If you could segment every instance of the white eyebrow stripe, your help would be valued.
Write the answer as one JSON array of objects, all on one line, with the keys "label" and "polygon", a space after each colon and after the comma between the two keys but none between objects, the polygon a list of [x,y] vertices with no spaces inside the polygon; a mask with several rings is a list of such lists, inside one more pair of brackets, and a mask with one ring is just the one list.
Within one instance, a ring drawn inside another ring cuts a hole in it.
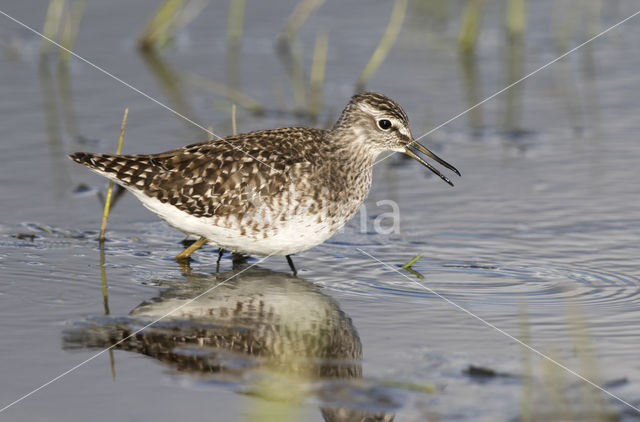
[{"label": "white eyebrow stripe", "polygon": [[358,107],[364,112],[373,116],[377,117],[381,115],[380,110],[374,107],[373,107],[366,103],[358,103]]},{"label": "white eyebrow stripe", "polygon": [[404,125],[403,121],[393,116],[389,115],[382,111],[366,103],[361,103],[357,105],[362,111],[374,117],[376,121],[384,118],[392,122],[393,127],[397,129],[399,133],[411,139],[412,139],[412,135],[409,129]]}]

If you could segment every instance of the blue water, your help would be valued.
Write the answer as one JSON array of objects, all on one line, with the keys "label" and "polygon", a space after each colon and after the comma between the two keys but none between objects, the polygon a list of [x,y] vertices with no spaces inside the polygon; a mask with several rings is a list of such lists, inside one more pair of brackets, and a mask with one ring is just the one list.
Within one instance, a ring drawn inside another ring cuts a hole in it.
[{"label": "blue water", "polygon": [[[53,54],[44,67],[39,64],[40,38],[0,15],[0,187],[0,343],[0,409],[91,357],[122,337],[223,281],[194,305],[142,331],[140,336],[100,355],[1,413],[2,420],[341,420],[365,416],[401,420],[612,420],[636,420],[638,412],[515,342],[510,334],[636,407],[640,406],[639,328],[640,184],[636,183],[640,155],[636,92],[640,89],[638,26],[635,18],[420,141],[463,172],[452,189],[416,163],[396,156],[377,165],[366,211],[327,243],[295,256],[299,278],[291,278],[284,258],[270,258],[238,276],[225,256],[216,275],[217,250],[209,245],[195,254],[189,271],[171,259],[181,248],[182,235],[159,221],[128,194],[112,209],[103,259],[96,240],[106,182],[65,158],[77,150],[114,152],[124,107],[131,108],[123,150],[130,153],[159,152],[208,138],[202,131],[88,65],[73,59],[66,73],[58,67]],[[155,65],[135,50],[136,37],[156,6],[155,2],[89,1],[80,25],[75,52],[222,136],[231,133],[231,101],[190,83],[190,73],[231,84],[268,106],[263,116],[238,107],[238,128],[245,130],[303,124],[321,126],[335,118],[353,92],[354,83],[373,52],[388,21],[392,3],[359,1],[323,3],[298,33],[304,69],[308,77],[317,32],[330,31],[323,109],[316,123],[296,112],[292,83],[274,49],[276,36],[297,2],[247,2],[239,71],[227,71],[227,2],[212,1],[160,54]],[[405,108],[416,138],[589,37],[637,11],[633,2],[530,2],[521,54],[509,57],[502,2],[487,2],[475,55],[466,61],[457,54],[456,41],[463,5],[413,0],[396,44],[366,87],[392,96]],[[3,4],[0,9],[40,30],[48,4],[34,1]],[[399,233],[381,234],[375,231],[376,218],[390,210],[378,202],[392,200],[399,206]],[[477,377],[467,373],[470,366],[489,368],[501,376]],[[422,278],[399,268],[416,254],[424,256],[412,267]]]}]

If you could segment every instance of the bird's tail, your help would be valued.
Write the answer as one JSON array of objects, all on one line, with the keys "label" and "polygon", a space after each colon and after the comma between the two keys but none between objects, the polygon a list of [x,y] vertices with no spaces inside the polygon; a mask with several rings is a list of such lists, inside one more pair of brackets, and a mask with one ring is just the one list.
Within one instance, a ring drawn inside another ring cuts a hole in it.
[{"label": "bird's tail", "polygon": [[97,173],[114,181],[126,187],[132,187],[140,189],[149,175],[147,171],[148,167],[147,160],[137,156],[103,154],[97,153],[77,152],[69,155],[69,158],[76,162],[85,166]]}]

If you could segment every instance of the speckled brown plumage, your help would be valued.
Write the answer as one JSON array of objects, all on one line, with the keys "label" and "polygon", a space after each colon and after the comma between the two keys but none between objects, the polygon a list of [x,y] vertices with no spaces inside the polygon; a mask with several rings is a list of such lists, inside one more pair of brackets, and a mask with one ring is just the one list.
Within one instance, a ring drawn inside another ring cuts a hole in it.
[{"label": "speckled brown plumage", "polygon": [[226,137],[224,142],[217,140],[195,144],[158,154],[142,155],[116,155],[85,153],[77,153],[70,155],[73,160],[89,167],[115,176],[119,183],[132,189],[141,190],[146,195],[172,205],[196,217],[210,217],[214,215],[244,215],[253,205],[249,198],[249,194],[258,194],[264,197],[275,198],[287,191],[290,183],[312,182],[316,189],[306,193],[315,200],[336,200],[338,196],[347,194],[337,189],[341,183],[339,175],[341,166],[332,165],[332,147],[327,131],[300,127],[258,131]]},{"label": "speckled brown plumage", "polygon": [[[298,127],[256,131],[191,145],[158,154],[140,155],[113,155],[81,152],[69,155],[72,159],[113,180],[135,193],[142,202],[172,225],[188,233],[205,237],[211,242],[226,249],[258,255],[274,254],[283,255],[310,248],[325,240],[351,218],[368,193],[371,183],[371,168],[377,155],[384,150],[404,151],[412,142],[406,114],[398,104],[381,94],[365,93],[353,97],[332,129],[326,130]],[[390,126],[382,125],[381,120],[386,120]]]}]

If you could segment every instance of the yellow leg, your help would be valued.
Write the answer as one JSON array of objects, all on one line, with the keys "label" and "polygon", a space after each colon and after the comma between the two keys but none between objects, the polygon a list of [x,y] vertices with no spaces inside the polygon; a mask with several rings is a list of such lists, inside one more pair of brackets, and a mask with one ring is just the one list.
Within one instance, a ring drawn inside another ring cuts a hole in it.
[{"label": "yellow leg", "polygon": [[184,250],[175,257],[176,260],[182,260],[190,257],[191,254],[204,245],[207,241],[207,239],[203,237],[202,237],[196,241],[191,245]]}]

